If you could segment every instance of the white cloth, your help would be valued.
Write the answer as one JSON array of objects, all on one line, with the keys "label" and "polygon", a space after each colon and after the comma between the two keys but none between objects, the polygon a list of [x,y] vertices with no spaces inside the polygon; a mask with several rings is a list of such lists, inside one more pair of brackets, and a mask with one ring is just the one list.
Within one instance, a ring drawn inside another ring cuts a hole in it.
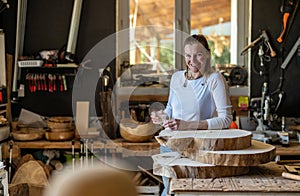
[{"label": "white cloth", "polygon": [[[229,94],[229,90],[226,82],[223,76],[219,72],[215,72],[211,74],[208,78],[202,77],[195,80],[186,80],[184,73],[186,71],[176,71],[172,76],[170,83],[170,89],[168,101],[167,106],[165,110],[169,117],[186,121],[194,121],[207,120],[208,124],[208,129],[221,129],[229,127],[232,119],[231,110],[231,104]],[[186,82],[186,86],[184,85]]]}]

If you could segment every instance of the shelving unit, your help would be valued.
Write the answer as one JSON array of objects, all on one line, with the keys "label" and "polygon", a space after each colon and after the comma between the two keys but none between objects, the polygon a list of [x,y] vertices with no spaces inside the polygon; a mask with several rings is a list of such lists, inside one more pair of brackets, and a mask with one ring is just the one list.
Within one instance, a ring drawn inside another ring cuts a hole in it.
[{"label": "shelving unit", "polygon": [[[8,112],[7,109],[7,105],[9,104],[5,103],[4,104],[0,104],[0,115],[6,114]],[[3,109],[4,108],[6,109]]]},{"label": "shelving unit", "polygon": [[24,97],[19,97],[19,101],[22,107],[24,107],[29,110],[44,116],[53,116],[57,115],[64,116],[72,116],[72,89],[75,77],[76,77],[77,69],[76,67],[25,67],[21,69],[21,77],[19,82],[24,85]]}]

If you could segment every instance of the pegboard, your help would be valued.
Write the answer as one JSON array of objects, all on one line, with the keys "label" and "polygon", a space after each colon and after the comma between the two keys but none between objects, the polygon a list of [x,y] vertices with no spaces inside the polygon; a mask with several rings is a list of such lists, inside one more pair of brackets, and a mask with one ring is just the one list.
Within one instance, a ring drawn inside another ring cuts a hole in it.
[{"label": "pegboard", "polygon": [[[261,70],[259,63],[258,52],[259,44],[251,49],[251,79],[250,94],[251,98],[257,97],[261,97],[263,83],[266,78],[269,82],[269,91],[271,95],[272,102],[271,103],[273,110],[275,109],[279,99],[277,91],[280,83],[280,77],[283,76],[282,84],[283,100],[281,104],[280,104],[276,113],[278,116],[295,117],[300,117],[300,74],[299,51],[295,53],[282,74],[281,73],[281,65],[300,36],[300,12],[298,7],[293,23],[287,36],[284,40],[283,44],[278,42],[277,39],[279,37],[282,30],[282,20],[283,16],[280,10],[282,2],[281,0],[252,0],[252,41],[261,35],[261,30],[267,30],[271,44],[277,53],[277,56],[272,58],[270,62],[265,63],[265,67],[266,69],[264,73],[269,73],[266,75],[260,75],[259,71]],[[299,0],[294,0],[295,2]]]}]

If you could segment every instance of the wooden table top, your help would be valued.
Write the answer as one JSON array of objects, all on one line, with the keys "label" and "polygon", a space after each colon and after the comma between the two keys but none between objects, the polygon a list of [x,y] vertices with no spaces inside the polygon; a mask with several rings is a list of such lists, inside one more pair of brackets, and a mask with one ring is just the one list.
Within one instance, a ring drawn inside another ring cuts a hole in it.
[{"label": "wooden table top", "polygon": [[[109,140],[106,142],[99,140],[93,140],[95,150],[96,149],[102,149],[104,148],[112,150],[121,151],[125,149],[132,151],[137,154],[142,153],[146,151],[150,151],[154,154],[159,154],[159,143],[154,139],[147,142],[138,143],[128,142],[121,138],[117,138],[119,139]],[[40,140],[35,141],[12,141],[22,149],[72,149],[72,141],[54,141]],[[289,147],[283,147],[280,145],[275,145],[276,149],[276,155],[300,155],[300,143],[291,143]],[[80,149],[80,141],[76,139],[74,145],[75,149]],[[91,144],[89,141],[89,145]]]},{"label": "wooden table top", "polygon": [[277,194],[281,193],[286,196],[289,193],[300,193],[300,181],[297,181],[283,178],[281,175],[285,170],[283,165],[279,165],[274,162],[269,163],[257,166],[251,168],[249,173],[245,175],[232,177],[231,177],[200,179],[185,178],[179,179],[172,179],[170,184],[170,188],[171,192],[178,193],[178,195],[196,195],[210,192],[210,193],[214,192],[216,194],[221,192],[223,196],[223,194],[233,195],[233,193],[246,194],[251,192],[252,194],[255,192],[261,195],[261,193],[272,193]]},{"label": "wooden table top", "polygon": [[[14,143],[19,145],[20,148],[38,149],[43,148],[49,148],[70,149],[72,146],[72,141],[52,141],[42,140],[38,140],[36,141],[14,141]],[[153,139],[147,142],[139,143],[128,142],[121,138],[120,138],[112,140],[108,140],[107,144],[111,144],[107,146],[109,147],[113,147],[113,143],[117,145],[118,146],[122,146],[130,148],[132,147],[137,148],[158,148],[159,144]],[[289,147],[284,147],[280,145],[275,145],[276,149],[276,154],[281,155],[300,155],[300,144],[298,143],[291,143]],[[104,146],[104,142],[100,140],[94,140],[94,147],[97,148],[103,148]],[[79,140],[75,140],[75,148],[79,148],[80,146],[80,142]]]},{"label": "wooden table top", "polygon": [[297,142],[293,142],[295,143],[290,143],[288,147],[284,147],[280,145],[275,145],[276,149],[276,154],[279,155],[300,155],[300,144]]}]

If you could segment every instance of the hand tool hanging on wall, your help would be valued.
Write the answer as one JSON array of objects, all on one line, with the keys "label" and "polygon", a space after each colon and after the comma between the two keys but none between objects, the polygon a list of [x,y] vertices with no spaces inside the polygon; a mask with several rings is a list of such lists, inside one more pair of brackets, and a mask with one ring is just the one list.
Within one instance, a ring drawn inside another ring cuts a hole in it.
[{"label": "hand tool hanging on wall", "polygon": [[280,10],[282,14],[282,24],[283,26],[282,31],[277,39],[278,43],[283,43],[287,36],[289,32],[295,17],[296,13],[297,12],[300,0],[296,0],[296,4],[294,1],[295,0],[288,0],[287,4],[286,2],[285,4],[285,0],[283,0],[282,3]]},{"label": "hand tool hanging on wall", "polygon": [[275,57],[277,55],[275,51],[272,47],[269,41],[269,38],[267,34],[266,30],[262,30],[261,33],[261,35],[247,46],[242,50],[241,55],[245,55],[248,50],[249,49],[255,46],[256,44],[257,43],[263,39],[264,39],[264,42],[270,51],[270,53],[271,57]]},{"label": "hand tool hanging on wall", "polygon": [[[293,56],[300,46],[300,35],[298,39],[296,42],[293,47],[290,51],[288,55],[285,59],[281,66],[281,68],[282,74],[283,72],[286,68]],[[275,92],[279,92],[279,100],[276,106],[275,111],[276,112],[281,104],[283,99],[284,93],[282,90],[283,82],[283,76],[281,76],[280,79],[279,85],[277,89],[278,90],[276,90],[271,94],[277,93]]]}]

